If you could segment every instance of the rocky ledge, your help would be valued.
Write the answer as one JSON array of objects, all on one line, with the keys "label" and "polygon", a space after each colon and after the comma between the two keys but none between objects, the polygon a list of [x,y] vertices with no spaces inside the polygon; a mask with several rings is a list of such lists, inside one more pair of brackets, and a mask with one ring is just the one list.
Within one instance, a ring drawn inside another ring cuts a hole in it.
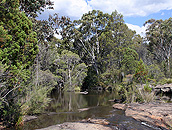
[{"label": "rocky ledge", "polygon": [[161,128],[170,129],[172,128],[172,103],[164,103],[160,104],[115,104],[114,103],[113,108],[125,110],[125,114],[126,116],[130,116],[139,121],[145,122],[149,124],[161,127]]},{"label": "rocky ledge", "polygon": [[113,129],[105,125],[109,125],[109,122],[104,119],[90,119],[90,118],[87,120],[83,120],[80,122],[68,122],[61,124],[54,125],[46,128],[38,129],[41,130],[111,130]]},{"label": "rocky ledge", "polygon": [[161,92],[168,93],[172,93],[172,84],[165,84],[163,85],[158,85],[153,88],[155,92],[160,93]]}]

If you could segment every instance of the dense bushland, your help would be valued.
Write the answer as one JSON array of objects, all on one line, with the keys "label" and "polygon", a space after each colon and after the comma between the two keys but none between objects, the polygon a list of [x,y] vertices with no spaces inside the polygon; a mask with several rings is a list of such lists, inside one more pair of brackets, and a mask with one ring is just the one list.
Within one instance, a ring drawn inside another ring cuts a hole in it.
[{"label": "dense bushland", "polygon": [[[98,10],[94,10],[84,14],[81,19],[72,21],[67,16],[59,17],[56,13],[47,20],[37,20],[36,15],[46,8],[51,9],[53,4],[50,0],[39,0],[35,3],[28,0],[1,0],[0,3],[0,121],[6,126],[10,126],[20,122],[22,115],[29,114],[37,114],[43,112],[50,101],[49,95],[53,88],[66,91],[77,91],[100,88],[112,90],[117,95],[125,102],[149,102],[153,100],[155,96],[148,84],[156,85],[157,84],[171,83],[171,51],[172,47],[171,40],[172,36],[170,32],[172,31],[172,19],[162,20],[157,20],[151,19],[145,22],[147,29],[146,37],[144,38],[139,35],[134,31],[128,28],[123,19],[122,15],[115,11],[110,14],[104,13]],[[55,38],[55,34],[61,35],[61,39]],[[137,86],[145,84],[142,90]]]}]

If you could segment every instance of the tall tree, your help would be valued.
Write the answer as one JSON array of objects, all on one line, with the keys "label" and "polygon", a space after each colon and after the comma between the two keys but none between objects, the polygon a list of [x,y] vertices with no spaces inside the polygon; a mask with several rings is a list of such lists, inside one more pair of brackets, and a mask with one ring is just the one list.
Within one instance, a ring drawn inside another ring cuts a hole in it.
[{"label": "tall tree", "polygon": [[38,52],[38,48],[37,43],[36,34],[32,29],[32,22],[26,17],[25,13],[19,11],[19,1],[17,0],[4,0],[0,2],[0,32],[4,35],[0,35],[0,61],[5,68],[4,69],[4,73],[6,76],[1,77],[3,82],[6,84],[2,87],[0,87],[1,93],[2,91],[1,95],[0,100],[6,101],[2,104],[4,106],[3,109],[0,114],[2,120],[8,124],[12,124],[16,122],[19,117],[18,112],[18,107],[17,103],[18,97],[21,92],[21,88],[23,87],[23,83],[27,80],[29,66],[32,65],[33,62]]},{"label": "tall tree", "polygon": [[59,58],[54,61],[54,63],[56,67],[56,74],[61,77],[65,87],[65,91],[66,90],[74,91],[75,87],[81,87],[83,80],[87,74],[86,75],[87,69],[87,65],[86,67],[85,63],[80,63],[80,59],[79,55],[76,54],[72,52],[67,50],[63,50],[62,53]]},{"label": "tall tree", "polygon": [[92,64],[93,65],[95,69],[97,74],[99,74],[99,68],[98,70],[97,60],[98,56],[100,53],[101,48],[100,47],[99,36],[105,31],[106,23],[107,25],[107,20],[109,15],[107,14],[103,14],[103,12],[94,10],[83,15],[81,19],[75,22],[78,24],[79,28],[77,29],[78,31],[78,33],[75,38],[74,47],[79,51],[77,52],[82,58],[83,56],[84,61],[88,64]]},{"label": "tall tree", "polygon": [[47,6],[47,9],[53,9],[53,7],[52,7],[54,3],[50,0],[19,0],[19,2],[20,6],[19,6],[21,11],[24,11],[26,15],[30,17],[35,17],[33,18],[37,17],[37,13],[40,13],[44,11]]},{"label": "tall tree", "polygon": [[145,24],[148,24],[147,33],[146,32],[146,37],[149,43],[149,50],[154,54],[157,61],[161,63],[163,61],[165,61],[167,67],[165,68],[167,72],[166,75],[170,76],[171,75],[170,68],[170,62],[172,47],[172,28],[172,18],[169,18],[169,19],[162,21],[164,20],[159,20],[151,19],[145,22]]}]

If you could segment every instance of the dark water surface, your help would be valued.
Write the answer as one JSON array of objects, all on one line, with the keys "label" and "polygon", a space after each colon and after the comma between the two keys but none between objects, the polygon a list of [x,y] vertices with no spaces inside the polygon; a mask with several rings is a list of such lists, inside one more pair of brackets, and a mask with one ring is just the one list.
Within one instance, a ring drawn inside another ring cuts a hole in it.
[{"label": "dark water surface", "polygon": [[[117,127],[121,130],[151,130],[160,129],[155,127],[149,126],[145,126],[148,125],[143,123],[135,120],[129,117],[125,117],[124,111],[120,110],[113,109],[112,106],[115,103],[108,101],[115,98],[116,98],[114,93],[106,92],[89,92],[88,94],[74,93],[67,92],[63,93],[62,92],[54,91],[52,94],[52,101],[49,107],[46,111],[46,113],[39,116],[38,115],[38,119],[27,122],[25,124],[21,129],[27,130],[31,130],[48,127],[49,126],[58,124],[66,122],[71,122],[80,121],[84,119],[93,118],[102,119],[106,119],[111,123],[111,127],[117,128],[115,127]],[[86,108],[84,111],[81,109]]]}]

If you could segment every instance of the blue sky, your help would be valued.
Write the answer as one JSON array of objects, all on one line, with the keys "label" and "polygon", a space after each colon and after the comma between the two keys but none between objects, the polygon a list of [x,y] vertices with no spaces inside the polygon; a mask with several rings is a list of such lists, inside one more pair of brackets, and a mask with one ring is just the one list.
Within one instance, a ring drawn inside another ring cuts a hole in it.
[{"label": "blue sky", "polygon": [[131,16],[127,17],[129,16],[124,17],[125,22],[128,23],[135,25],[137,25],[141,27],[142,25],[143,27],[144,22],[152,18],[157,19],[164,19],[162,20],[169,19],[171,16],[172,18],[172,10],[162,10],[156,13],[149,14],[148,16]]},{"label": "blue sky", "polygon": [[102,12],[107,13],[112,14],[110,13],[116,10],[124,16],[125,23],[127,24],[130,29],[135,30],[139,34],[144,35],[145,31],[146,28],[143,26],[144,22],[152,18],[157,19],[162,19],[164,20],[169,18],[172,17],[172,0],[51,0],[54,1],[54,10],[47,10],[39,16],[39,19],[43,19],[47,18],[49,14],[52,14],[57,13],[61,16],[67,16],[71,18],[72,20],[77,19],[78,19],[85,13],[94,9],[104,11]]}]

